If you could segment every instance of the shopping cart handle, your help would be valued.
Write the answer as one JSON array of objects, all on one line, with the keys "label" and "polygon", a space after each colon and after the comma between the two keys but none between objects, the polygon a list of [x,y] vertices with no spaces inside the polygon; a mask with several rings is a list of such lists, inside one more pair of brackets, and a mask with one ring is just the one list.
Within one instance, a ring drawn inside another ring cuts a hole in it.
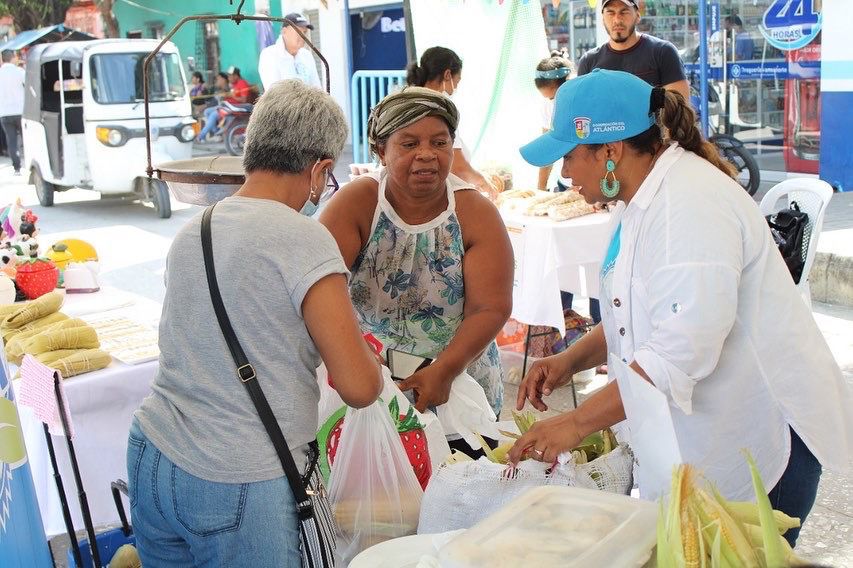
[{"label": "shopping cart handle", "polygon": [[126,497],[128,494],[128,487],[126,481],[119,479],[111,483],[111,490],[118,514],[121,521],[122,529],[123,534],[127,537],[131,535],[133,532],[128,522],[121,496],[122,492]]}]

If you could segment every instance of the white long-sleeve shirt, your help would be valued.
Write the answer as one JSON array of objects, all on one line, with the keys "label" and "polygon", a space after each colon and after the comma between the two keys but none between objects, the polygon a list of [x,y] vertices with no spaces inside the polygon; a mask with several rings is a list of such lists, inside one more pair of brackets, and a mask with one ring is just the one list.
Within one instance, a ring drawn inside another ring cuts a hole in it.
[{"label": "white long-sleeve shirt", "polygon": [[683,461],[696,465],[730,499],[751,499],[754,495],[742,448],[748,449],[755,458],[768,491],[777,484],[789,461],[791,426],[823,466],[847,472],[853,455],[853,396],[810,311],[799,294],[755,202],[740,186],[703,159],[675,144],[664,152],[628,206],[621,202],[614,212],[614,224],[622,223],[619,253],[601,298],[605,333],[609,351],[627,362],[636,361],[669,400]]},{"label": "white long-sleeve shirt", "polygon": [[280,35],[276,43],[265,48],[260,53],[258,65],[258,70],[264,89],[268,89],[276,82],[288,79],[298,79],[309,85],[319,88],[323,88],[312,53],[308,48],[301,48],[294,57],[285,48],[283,40]]},{"label": "white long-sleeve shirt", "polygon": [[3,63],[0,67],[0,117],[21,115],[23,111],[24,101],[24,93],[25,71],[11,63]]}]

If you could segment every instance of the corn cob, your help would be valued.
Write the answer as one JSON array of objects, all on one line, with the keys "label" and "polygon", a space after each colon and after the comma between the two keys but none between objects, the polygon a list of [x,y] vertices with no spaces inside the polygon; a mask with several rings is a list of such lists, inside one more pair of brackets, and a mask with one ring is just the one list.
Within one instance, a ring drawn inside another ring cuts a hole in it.
[{"label": "corn cob", "polygon": [[695,492],[700,518],[703,523],[709,524],[715,521],[719,523],[721,539],[721,557],[731,566],[756,567],[760,565],[754,550],[736,522],[717,501],[701,490]]},{"label": "corn cob", "polygon": [[35,320],[42,318],[47,315],[57,312],[63,303],[64,296],[57,292],[50,292],[19,307],[18,310],[6,316],[1,325],[5,329],[19,328]]},{"label": "corn cob", "polygon": [[[760,525],[760,519],[758,507],[757,503],[736,501],[726,501],[725,505],[729,513],[737,520],[745,524]],[[799,518],[791,517],[780,511],[774,509],[773,514],[775,518],[779,534],[784,534],[787,530],[801,526]],[[719,502],[723,498],[715,492],[715,496]]]},{"label": "corn cob", "polygon": [[82,326],[73,328],[54,330],[48,331],[34,336],[27,341],[24,347],[25,353],[37,354],[60,349],[90,349],[100,347],[96,331],[91,326]]}]

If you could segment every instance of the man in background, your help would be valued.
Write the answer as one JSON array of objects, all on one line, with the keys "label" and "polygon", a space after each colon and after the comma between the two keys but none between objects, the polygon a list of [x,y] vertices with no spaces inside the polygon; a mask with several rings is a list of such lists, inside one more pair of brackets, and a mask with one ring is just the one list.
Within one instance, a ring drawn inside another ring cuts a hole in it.
[{"label": "man in background", "polygon": [[269,89],[271,85],[279,81],[289,79],[297,79],[304,83],[318,88],[322,88],[312,51],[305,46],[305,42],[293,28],[295,25],[304,35],[314,28],[302,14],[292,13],[284,17],[294,26],[286,25],[282,27],[281,34],[275,43],[262,50],[259,57],[258,70],[264,89]]},{"label": "man in background", "polygon": [[0,121],[6,140],[8,150],[14,170],[15,175],[20,175],[21,161],[19,154],[21,137],[21,121],[24,103],[24,93],[25,71],[14,63],[15,55],[13,51],[2,51],[2,65],[0,65]]},{"label": "man in background", "polygon": [[603,22],[609,38],[607,43],[584,54],[578,65],[578,76],[584,75],[596,68],[628,72],[637,76],[653,86],[661,87],[678,92],[684,97],[685,101],[689,101],[689,85],[678,53],[673,43],[636,31],[641,16],[636,0],[604,0],[602,4]]}]

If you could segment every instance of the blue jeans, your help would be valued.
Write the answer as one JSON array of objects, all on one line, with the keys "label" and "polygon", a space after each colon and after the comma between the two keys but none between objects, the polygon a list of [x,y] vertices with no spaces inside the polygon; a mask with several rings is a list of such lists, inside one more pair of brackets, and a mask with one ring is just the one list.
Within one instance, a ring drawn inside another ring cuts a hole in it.
[{"label": "blue jeans", "polygon": [[161,453],[143,433],[134,419],[129,433],[127,457],[129,495],[133,528],[140,557],[145,568],[174,567],[254,567],[271,566],[289,568],[301,568],[300,543],[295,501],[285,476],[270,481],[247,483],[217,483],[198,478],[182,470]]},{"label": "blue jeans", "polygon": [[[817,490],[822,471],[820,463],[791,427],[791,451],[788,465],[778,483],[768,494],[771,505],[774,509],[781,511],[790,516],[799,518],[802,526],[811,510],[816,499]],[[797,527],[789,530],[783,535],[792,547],[796,544],[801,528]]]},{"label": "blue jeans", "polygon": [[200,141],[204,140],[208,134],[212,133],[216,128],[218,123],[218,105],[205,109],[203,113],[204,119],[204,125],[197,138]]}]

